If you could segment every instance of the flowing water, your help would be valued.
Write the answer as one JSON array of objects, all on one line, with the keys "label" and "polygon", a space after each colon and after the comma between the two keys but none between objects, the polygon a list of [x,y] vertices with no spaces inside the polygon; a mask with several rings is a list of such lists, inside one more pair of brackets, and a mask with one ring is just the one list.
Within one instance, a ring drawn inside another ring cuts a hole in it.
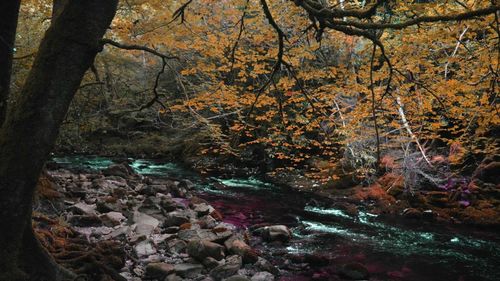
[{"label": "flowing water", "polygon": [[[410,223],[406,220],[396,220],[388,221],[362,210],[355,217],[335,207],[335,203],[324,204],[320,203],[311,204],[311,195],[283,189],[255,178],[224,179],[214,178],[203,178],[175,164],[144,160],[133,160],[131,165],[138,173],[177,178],[188,178],[196,184],[199,195],[224,214],[225,221],[243,228],[262,223],[285,224],[293,230],[293,239],[285,245],[271,244],[259,248],[269,259],[280,265],[287,264],[286,257],[312,254],[328,258],[329,264],[285,273],[282,280],[310,280],[313,274],[327,279],[338,280],[335,273],[340,265],[354,262],[363,264],[370,272],[371,280],[462,281],[500,280],[500,238],[497,233],[435,224]],[[55,162],[67,167],[74,168],[103,169],[113,162],[108,158],[71,156],[73,157],[54,158]]]}]

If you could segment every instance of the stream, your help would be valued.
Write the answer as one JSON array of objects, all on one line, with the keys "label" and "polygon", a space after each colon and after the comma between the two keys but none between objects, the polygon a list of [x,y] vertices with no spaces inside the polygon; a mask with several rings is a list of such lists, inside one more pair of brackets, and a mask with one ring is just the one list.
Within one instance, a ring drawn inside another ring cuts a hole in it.
[{"label": "stream", "polygon": [[[206,200],[224,215],[224,220],[237,226],[243,228],[262,223],[285,224],[293,230],[293,239],[285,245],[275,244],[264,244],[258,248],[269,260],[281,267],[289,266],[288,256],[314,255],[328,258],[328,264],[314,267],[295,268],[287,269],[280,280],[311,280],[313,275],[318,280],[329,280],[327,276],[334,276],[339,264],[362,263],[370,273],[370,280],[465,281],[500,280],[500,238],[497,233],[456,226],[448,226],[394,219],[388,220],[366,212],[361,209],[357,216],[350,215],[340,209],[335,208],[335,202],[322,202],[302,193],[281,188],[252,177],[227,179],[215,178],[204,178],[182,167],[172,163],[163,163],[151,160],[135,159],[130,165],[140,174],[191,180],[196,185],[197,195]],[[110,158],[73,156],[52,158],[62,167],[71,168],[100,170],[114,163]]]}]

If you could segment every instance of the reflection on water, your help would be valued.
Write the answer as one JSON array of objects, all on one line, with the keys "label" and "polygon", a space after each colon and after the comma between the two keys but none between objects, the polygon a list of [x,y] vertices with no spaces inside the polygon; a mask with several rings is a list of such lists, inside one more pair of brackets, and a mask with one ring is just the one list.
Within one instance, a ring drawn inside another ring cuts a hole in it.
[{"label": "reflection on water", "polygon": [[[467,281],[472,280],[500,280],[500,271],[498,267],[500,259],[500,243],[483,238],[483,236],[441,227],[437,225],[411,225],[395,222],[390,224],[381,220],[375,215],[361,210],[357,216],[350,215],[342,210],[330,207],[308,206],[308,197],[296,192],[283,192],[279,188],[255,178],[223,179],[213,178],[203,179],[173,163],[163,163],[141,159],[131,159],[131,165],[139,174],[152,174],[161,176],[189,178],[196,184],[201,196],[210,201],[210,203],[223,212],[227,221],[243,227],[262,222],[277,223],[285,223],[293,227],[294,239],[285,247],[288,252],[294,254],[315,253],[326,254],[340,261],[356,260],[368,265],[371,272],[382,280],[438,280],[442,281],[451,280]],[[98,157],[81,157],[73,156],[52,159],[62,165],[74,168],[102,169],[113,163],[110,159]],[[273,251],[275,246],[269,246],[268,250]]]}]

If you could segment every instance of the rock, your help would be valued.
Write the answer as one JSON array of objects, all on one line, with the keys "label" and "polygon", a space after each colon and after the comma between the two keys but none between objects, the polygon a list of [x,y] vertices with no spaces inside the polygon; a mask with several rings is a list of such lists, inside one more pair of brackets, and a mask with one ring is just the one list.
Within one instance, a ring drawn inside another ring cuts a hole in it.
[{"label": "rock", "polygon": [[134,248],[134,250],[137,256],[139,257],[148,256],[156,253],[156,250],[151,242],[147,240],[146,240],[139,242]]},{"label": "rock", "polygon": [[346,279],[353,280],[364,280],[369,279],[369,273],[365,266],[359,263],[351,263],[345,265],[340,269],[339,274],[342,277]]},{"label": "rock", "polygon": [[212,269],[224,263],[222,262],[220,262],[215,259],[211,257],[208,257],[204,259],[203,264],[207,269]]},{"label": "rock", "polygon": [[217,224],[217,222],[212,216],[208,215],[201,217],[198,222],[198,223],[200,226],[200,228],[210,229],[214,228]]},{"label": "rock", "polygon": [[183,279],[177,275],[175,274],[171,274],[167,276],[164,281],[182,281]]},{"label": "rock", "polygon": [[137,236],[149,236],[153,233],[155,229],[152,225],[144,224],[136,224],[135,227],[134,232],[135,232]]},{"label": "rock", "polygon": [[197,214],[199,217],[207,215],[214,211],[215,209],[211,206],[205,203],[200,203],[202,204],[198,204],[194,205],[194,210]]},{"label": "rock", "polygon": [[422,218],[423,215],[421,211],[417,209],[413,208],[405,208],[402,213],[403,217],[410,219],[418,219]]},{"label": "rock", "polygon": [[168,251],[171,253],[180,253],[185,252],[186,246],[187,248],[187,243],[184,241],[180,239],[173,239],[167,243],[168,247]]},{"label": "rock", "polygon": [[68,223],[74,226],[85,227],[99,226],[102,225],[102,220],[101,222],[100,218],[95,215],[77,215],[73,216],[68,219]]},{"label": "rock", "polygon": [[81,215],[94,216],[97,214],[95,208],[96,210],[96,205],[90,205],[83,202],[79,202],[71,207],[71,210],[75,213]]},{"label": "rock", "polygon": [[226,279],[225,281],[249,281],[251,280],[247,277],[243,275],[236,275],[232,276]]},{"label": "rock", "polygon": [[238,239],[237,239],[225,245],[229,246],[228,249],[231,252],[229,253],[235,254],[240,256],[244,256],[246,252],[247,252],[252,249],[243,241]]},{"label": "rock", "polygon": [[225,264],[220,265],[216,267],[210,271],[210,276],[214,278],[215,280],[219,281],[234,275],[237,274],[238,270],[241,268],[242,264],[242,259],[240,256],[235,255],[227,257],[226,262]]},{"label": "rock", "polygon": [[179,182],[178,187],[188,189],[186,190],[190,190],[194,189],[195,185],[190,180],[184,179]]},{"label": "rock", "polygon": [[87,190],[81,187],[80,187],[73,185],[70,187],[71,186],[67,186],[66,191],[67,189],[67,194],[72,197],[80,198],[81,199],[85,199],[87,194]]},{"label": "rock", "polygon": [[204,268],[203,265],[199,264],[185,263],[181,263],[183,264],[176,264],[174,267],[175,273],[184,278],[193,278],[197,276],[201,273]]},{"label": "rock", "polygon": [[262,233],[263,238],[268,241],[279,241],[286,242],[290,240],[291,238],[291,231],[284,225],[275,225],[271,226],[265,227]]},{"label": "rock", "polygon": [[117,208],[114,204],[98,200],[96,203],[96,210],[101,213],[105,213],[115,211],[117,210]]},{"label": "rock", "polygon": [[104,225],[109,226],[116,226],[121,224],[121,222],[126,220],[126,218],[122,213],[118,212],[108,212],[108,213],[101,215],[100,218],[104,224]]},{"label": "rock", "polygon": [[192,257],[202,262],[206,257],[211,257],[217,260],[223,259],[225,255],[224,252],[224,247],[216,243],[211,242],[206,240],[193,240],[188,243],[187,248],[187,253]]},{"label": "rock", "polygon": [[121,164],[113,164],[106,168],[102,170],[103,175],[108,176],[118,176],[123,178],[127,178],[135,173],[134,172],[133,169],[127,164],[123,163]]},{"label": "rock", "polygon": [[444,191],[429,191],[431,192],[427,192],[425,196],[426,196],[428,202],[433,205],[436,206],[441,207],[445,207],[448,205],[449,201],[449,193]]},{"label": "rock", "polygon": [[177,186],[173,186],[171,190],[172,195],[175,197],[179,198],[183,198],[187,197],[187,190],[184,188]]},{"label": "rock", "polygon": [[145,274],[147,278],[160,279],[160,280],[164,279],[167,275],[173,272],[174,272],[174,265],[169,264],[165,263],[151,263],[146,266],[145,270]]},{"label": "rock", "polygon": [[235,254],[240,256],[243,258],[243,262],[246,263],[254,263],[258,260],[258,256],[254,250],[248,245],[243,241],[238,239],[228,239],[225,243],[226,248],[228,249],[231,254]]},{"label": "rock", "polygon": [[256,263],[254,265],[259,269],[262,271],[266,271],[271,273],[275,275],[278,275],[279,273],[279,269],[277,268],[268,261],[265,259],[261,257],[258,257],[258,259]]},{"label": "rock", "polygon": [[174,211],[169,213],[165,216],[164,224],[162,224],[166,227],[175,226],[179,226],[186,223],[189,223],[190,221],[188,214],[185,212],[178,211]]},{"label": "rock", "polygon": [[164,233],[173,234],[179,232],[180,228],[177,226],[172,226],[164,229]]},{"label": "rock", "polygon": [[150,235],[159,224],[159,220],[155,218],[144,213],[143,213],[136,211],[133,216],[133,222],[136,223],[136,228],[135,230],[137,234],[142,235],[146,235],[146,236]]},{"label": "rock", "polygon": [[264,271],[260,272],[258,272],[252,276],[251,281],[274,281],[274,275],[268,272]]},{"label": "rock", "polygon": [[214,231],[206,229],[186,229],[178,232],[178,234],[179,238],[186,241],[195,240],[206,240],[212,242],[222,242],[224,241],[232,235],[232,231],[226,231],[214,233]]},{"label": "rock", "polygon": [[130,231],[130,227],[128,226],[123,226],[114,230],[109,234],[103,237],[105,240],[116,239],[118,238],[119,239],[125,238],[129,231]]},{"label": "rock", "polygon": [[175,201],[170,198],[162,198],[160,203],[160,207],[164,209],[165,211],[170,212],[174,211],[177,209],[184,209],[185,207],[185,206]]},{"label": "rock", "polygon": [[111,192],[113,189],[118,188],[127,188],[128,186],[126,180],[122,178],[112,177],[114,178],[105,178],[97,179],[92,182],[92,186],[94,189],[98,189],[104,191]]},{"label": "rock", "polygon": [[487,158],[483,160],[483,161],[474,172],[472,177],[475,178],[479,179],[484,182],[487,183],[500,184],[500,162],[495,161],[491,158]]}]

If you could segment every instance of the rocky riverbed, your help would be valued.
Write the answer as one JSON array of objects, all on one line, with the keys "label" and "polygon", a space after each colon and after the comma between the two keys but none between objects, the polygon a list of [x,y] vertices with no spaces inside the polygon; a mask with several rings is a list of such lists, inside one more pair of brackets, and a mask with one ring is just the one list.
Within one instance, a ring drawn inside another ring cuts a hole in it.
[{"label": "rocky riverbed", "polygon": [[[89,157],[56,158],[57,165],[50,165],[45,179],[36,211],[51,215],[53,219],[50,223],[35,216],[35,221],[39,228],[63,233],[57,237],[43,236],[60,263],[91,276],[92,280],[249,280],[370,280],[496,280],[499,275],[495,265],[500,253],[500,245],[494,233],[461,228],[449,228],[434,220],[413,219],[409,216],[400,220],[386,220],[383,215],[373,213],[371,206],[356,204],[349,197],[325,200],[310,193],[285,189],[253,178],[204,178],[174,164],[143,160],[134,160],[118,165],[112,159]],[[91,253],[80,263],[75,262],[75,257],[83,253],[71,251],[74,245],[54,246],[62,236],[70,242],[77,238],[80,244],[78,248]],[[80,264],[97,262],[98,266],[81,269]],[[71,229],[61,230],[54,218]],[[92,274],[97,270],[104,274]]]},{"label": "rocky riverbed", "polygon": [[[38,211],[42,210],[46,213],[57,215],[66,221],[74,231],[96,246],[103,241],[116,241],[124,251],[122,268],[115,268],[122,280],[244,280],[261,281],[274,280],[280,271],[249,246],[249,233],[230,224],[222,222],[223,216],[207,202],[193,194],[194,184],[188,180],[178,180],[147,177],[139,175],[128,164],[113,164],[99,173],[73,172],[63,169],[49,171],[42,179],[45,183],[45,189],[52,188],[52,201],[40,201]],[[267,241],[279,241],[286,242],[291,236],[290,230],[284,225],[274,225],[260,228],[255,231]]]}]

